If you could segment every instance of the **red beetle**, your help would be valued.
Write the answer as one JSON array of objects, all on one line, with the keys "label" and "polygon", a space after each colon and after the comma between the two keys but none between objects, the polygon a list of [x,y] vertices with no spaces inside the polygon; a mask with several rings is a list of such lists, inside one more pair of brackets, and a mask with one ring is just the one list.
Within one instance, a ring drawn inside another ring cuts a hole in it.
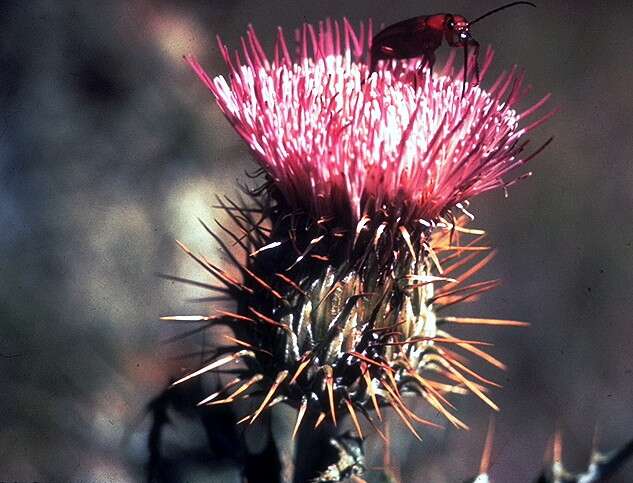
[{"label": "red beetle", "polygon": [[[475,71],[477,80],[479,84],[479,69],[478,62],[479,44],[471,35],[470,26],[476,23],[484,18],[497,12],[516,5],[528,5],[536,7],[533,3],[526,1],[516,1],[494,9],[469,22],[462,15],[440,14],[414,17],[391,25],[380,31],[373,37],[370,55],[370,72],[375,72],[378,61],[393,59],[405,59],[419,57],[423,58],[420,67],[428,66],[432,72],[435,61],[435,52],[441,45],[444,38],[450,47],[464,47],[464,72],[467,73],[468,61],[468,47],[473,46],[475,54]],[[464,74],[464,91],[466,82],[466,74]]]}]

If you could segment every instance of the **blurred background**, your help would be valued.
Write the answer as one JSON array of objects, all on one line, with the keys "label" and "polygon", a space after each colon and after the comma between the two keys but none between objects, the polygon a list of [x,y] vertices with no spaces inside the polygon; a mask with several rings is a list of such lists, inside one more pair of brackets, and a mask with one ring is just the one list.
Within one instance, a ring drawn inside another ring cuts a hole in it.
[{"label": "blurred background", "polygon": [[[251,22],[269,49],[277,24],[290,31],[301,23],[348,16],[355,22],[369,17],[387,24],[412,16],[440,12],[459,13],[470,19],[503,3],[498,1],[349,0],[345,2],[295,0],[174,2],[130,0],[99,2],[36,0],[28,2],[4,0],[0,14],[0,480],[32,482],[142,482],[150,421],[146,407],[189,362],[176,358],[184,343],[164,343],[175,332],[158,321],[160,315],[207,310],[186,300],[195,296],[193,289],[158,278],[156,272],[201,278],[202,274],[176,247],[175,238],[213,257],[215,248],[195,218],[213,219],[214,195],[235,193],[235,181],[253,166],[246,148],[226,122],[208,92],[181,59],[183,54],[195,53],[210,73],[224,73],[214,38],[217,33],[232,47]],[[501,287],[463,314],[531,321],[530,329],[484,329],[497,355],[509,365],[507,373],[487,373],[505,387],[493,394],[500,406],[491,473],[496,482],[529,482],[540,470],[546,449],[557,425],[564,436],[564,460],[571,469],[581,469],[589,456],[596,426],[599,446],[608,450],[633,437],[633,114],[630,25],[633,21],[633,2],[541,1],[538,9],[515,7],[488,19],[474,28],[475,39],[496,49],[493,74],[516,63],[524,67],[534,91],[525,98],[524,107],[549,92],[561,112],[533,135],[535,145],[554,135],[556,141],[530,164],[535,176],[512,188],[508,199],[496,191],[473,201],[477,227],[485,228],[499,251],[487,274],[504,279]],[[421,444],[394,424],[392,451],[406,482],[460,482],[477,471],[490,410],[472,396],[457,402],[461,415],[472,431],[429,431]],[[237,474],[200,468],[188,481],[237,481]],[[380,440],[374,436],[368,441],[371,464],[380,465]],[[185,446],[197,440],[192,426],[176,443]],[[633,463],[612,481],[633,482]],[[479,339],[481,328],[461,332]]]}]

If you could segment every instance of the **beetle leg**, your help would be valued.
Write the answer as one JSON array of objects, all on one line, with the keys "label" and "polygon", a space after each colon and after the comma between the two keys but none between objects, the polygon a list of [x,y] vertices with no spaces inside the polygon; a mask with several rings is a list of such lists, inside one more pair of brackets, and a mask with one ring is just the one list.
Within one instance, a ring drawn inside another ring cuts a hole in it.
[{"label": "beetle leg", "polygon": [[467,79],[468,71],[468,43],[463,43],[464,57],[463,77],[463,81],[462,92],[461,96],[463,99],[465,92]]},{"label": "beetle leg", "polygon": [[429,75],[432,76],[433,72],[433,68],[436,58],[434,50],[427,50],[422,54],[421,58],[421,62],[418,67],[416,73],[416,79],[422,72],[425,67],[428,67],[429,71]]},{"label": "beetle leg", "polygon": [[434,64],[436,59],[435,52],[432,50],[425,53],[425,57],[427,61],[430,74],[431,78],[432,77]]},{"label": "beetle leg", "polygon": [[476,85],[479,85],[480,81],[480,77],[479,64],[478,60],[479,58],[479,50],[480,48],[479,43],[473,40],[472,44],[474,47],[474,55],[475,67]]}]

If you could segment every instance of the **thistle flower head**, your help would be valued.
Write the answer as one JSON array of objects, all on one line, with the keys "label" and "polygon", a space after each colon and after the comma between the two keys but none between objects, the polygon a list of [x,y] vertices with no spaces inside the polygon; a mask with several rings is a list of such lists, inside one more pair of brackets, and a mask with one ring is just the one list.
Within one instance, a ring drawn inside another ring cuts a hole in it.
[{"label": "thistle flower head", "polygon": [[[242,58],[237,52],[233,61],[227,47],[219,45],[229,69],[229,76],[210,79],[194,59],[190,59],[192,66],[213,93],[225,115],[248,144],[289,205],[318,217],[337,216],[341,224],[353,224],[383,208],[393,215],[434,221],[453,207],[478,194],[508,184],[502,177],[526,161],[521,155],[525,144],[519,142],[520,137],[537,124],[519,127],[521,116],[513,107],[522,92],[522,76],[513,71],[500,77],[488,91],[472,85],[464,94],[462,81],[453,74],[452,62],[447,63],[440,75],[416,74],[416,60],[395,62],[371,75],[366,60],[371,40],[371,24],[361,24],[359,35],[345,19],[342,23],[327,21],[317,28],[307,24],[295,34],[298,40],[296,55],[291,56],[281,29],[278,33],[273,60],[266,57],[251,26],[243,43]],[[480,73],[483,78],[492,60],[492,50],[487,50]]]},{"label": "thistle flower head", "polygon": [[[295,432],[306,419],[317,425],[349,414],[358,434],[362,435],[361,415],[377,429],[372,413],[381,419],[381,407],[390,406],[417,437],[413,423],[434,424],[417,416],[404,400],[409,396],[419,396],[457,427],[467,426],[455,416],[448,395],[472,392],[494,409],[498,408],[486,393],[492,382],[469,368],[468,357],[478,357],[501,369],[505,366],[485,350],[485,343],[452,336],[447,328],[455,324],[525,325],[514,321],[445,315],[445,308],[473,300],[496,285],[498,281],[470,281],[493,257],[481,231],[466,227],[467,217],[451,214],[469,198],[492,188],[508,186],[503,176],[523,163],[521,136],[548,117],[521,128],[518,122],[542,105],[544,100],[521,115],[512,108],[521,91],[522,76],[514,72],[500,77],[488,91],[471,85],[462,97],[462,82],[449,63],[440,74],[418,73],[414,61],[396,61],[369,75],[366,57],[372,26],[362,24],[358,34],[348,23],[326,22],[315,28],[307,24],[297,32],[297,55],[291,56],[280,29],[273,59],[268,59],[251,28],[243,44],[243,53],[232,58],[225,46],[220,49],[230,69],[229,77],[210,78],[193,58],[189,62],[214,95],[230,122],[251,147],[267,177],[262,188],[252,193],[249,203],[219,200],[235,227],[218,226],[236,246],[232,249],[215,233],[204,225],[232,261],[240,277],[182,247],[218,284],[200,284],[234,298],[236,309],[197,316],[175,316],[166,319],[228,325],[235,331],[219,357],[211,358],[206,366],[180,379],[179,383],[239,360],[245,364],[232,382],[206,399],[203,403],[228,403],[244,397],[260,397],[257,408],[243,420],[253,422],[267,408],[282,400],[298,409]],[[492,53],[488,51],[482,64],[482,77],[491,63]]]}]

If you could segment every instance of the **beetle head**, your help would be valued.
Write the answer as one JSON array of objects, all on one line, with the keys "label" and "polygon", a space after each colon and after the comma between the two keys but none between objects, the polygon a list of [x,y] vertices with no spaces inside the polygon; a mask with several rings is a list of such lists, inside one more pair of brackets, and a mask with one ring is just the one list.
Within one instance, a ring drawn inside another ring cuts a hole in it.
[{"label": "beetle head", "polygon": [[474,41],[470,31],[470,24],[463,16],[455,15],[447,15],[445,23],[445,37],[448,44],[454,47],[462,47],[466,45],[472,45]]}]

